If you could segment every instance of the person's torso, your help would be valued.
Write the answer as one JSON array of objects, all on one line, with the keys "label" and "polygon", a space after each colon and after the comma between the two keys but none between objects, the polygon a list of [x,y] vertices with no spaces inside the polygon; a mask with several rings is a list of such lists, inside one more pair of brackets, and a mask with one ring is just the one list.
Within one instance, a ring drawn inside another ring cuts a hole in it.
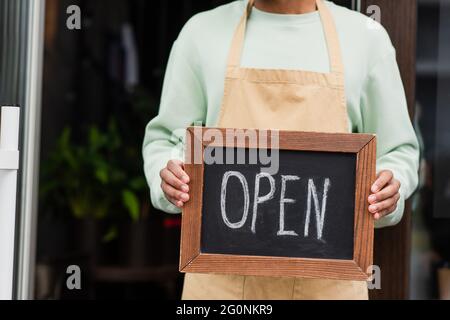
[{"label": "person's torso", "polygon": [[[241,66],[260,69],[278,69],[299,70],[329,73],[329,57],[322,25],[318,12],[300,15],[292,15],[270,14],[254,8],[248,22],[241,62]],[[198,75],[203,88],[207,107],[206,126],[212,126],[217,122],[223,95],[226,64],[231,40],[247,2],[241,0],[197,15],[186,25],[178,41],[190,40],[190,51],[182,54],[193,55],[186,58],[193,62],[192,67]],[[337,6],[330,2],[326,2],[334,17],[340,41],[345,72],[345,85],[347,101],[348,119],[353,132],[361,131],[360,96],[368,74],[376,61],[390,49],[390,42],[384,30],[367,17],[342,7]]]}]

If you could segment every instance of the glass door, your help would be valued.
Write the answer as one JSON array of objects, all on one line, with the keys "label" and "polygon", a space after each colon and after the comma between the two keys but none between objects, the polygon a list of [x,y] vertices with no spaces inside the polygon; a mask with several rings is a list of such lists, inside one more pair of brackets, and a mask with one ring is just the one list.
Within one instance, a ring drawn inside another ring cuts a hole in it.
[{"label": "glass door", "polygon": [[450,299],[450,170],[449,166],[450,156],[450,10],[450,0],[419,0],[418,5],[417,78],[416,117],[416,126],[419,130],[422,144],[421,183],[415,201],[412,266],[412,299]]}]

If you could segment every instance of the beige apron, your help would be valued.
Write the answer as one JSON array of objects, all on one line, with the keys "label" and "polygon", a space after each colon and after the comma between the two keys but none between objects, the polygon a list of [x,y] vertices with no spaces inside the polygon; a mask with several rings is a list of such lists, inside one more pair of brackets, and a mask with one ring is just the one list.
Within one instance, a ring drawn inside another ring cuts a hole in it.
[{"label": "beige apron", "polygon": [[[217,127],[240,128],[275,129],[303,131],[332,132],[349,132],[344,84],[344,73],[338,37],[331,13],[321,0],[317,0],[317,5],[322,21],[329,53],[331,73],[320,73],[291,70],[272,70],[245,68],[240,68],[240,59],[244,41],[247,20],[251,13],[254,0],[249,0],[248,7],[235,33],[231,46],[227,69],[222,107]],[[183,293],[183,299],[189,300],[194,299],[368,299],[368,290],[366,282],[317,279],[201,274],[186,274]]]}]

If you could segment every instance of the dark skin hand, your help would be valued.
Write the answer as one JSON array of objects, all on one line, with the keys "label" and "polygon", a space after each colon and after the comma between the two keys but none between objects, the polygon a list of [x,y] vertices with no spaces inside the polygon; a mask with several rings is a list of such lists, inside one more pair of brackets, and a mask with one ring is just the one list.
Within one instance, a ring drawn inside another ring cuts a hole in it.
[{"label": "dark skin hand", "polygon": [[400,198],[399,190],[401,185],[399,180],[395,179],[395,178],[391,170],[385,170],[378,173],[377,178],[371,188],[372,194],[368,197],[369,207],[369,212],[373,214],[376,220],[381,219],[381,218],[394,212],[397,208],[398,202]]},{"label": "dark skin hand", "polygon": [[180,208],[182,208],[187,201],[189,201],[189,185],[190,180],[189,176],[185,173],[184,169],[184,165],[181,161],[177,160],[170,160],[164,169],[160,171],[160,176],[162,180],[161,187],[166,197],[171,203]]},{"label": "dark skin hand", "polygon": [[[392,213],[396,210],[398,202],[400,198],[399,190],[400,188],[400,182],[395,178],[391,170],[385,170],[378,173],[377,178],[371,188],[372,194],[368,197],[369,207],[369,212],[373,215],[375,220],[379,220],[383,217]],[[179,208],[182,208],[186,202],[188,202],[190,198],[189,193],[189,185],[190,179],[184,170],[184,163],[178,160],[171,160],[163,170],[161,170],[160,175],[162,180],[161,187],[167,199],[173,204]]]}]

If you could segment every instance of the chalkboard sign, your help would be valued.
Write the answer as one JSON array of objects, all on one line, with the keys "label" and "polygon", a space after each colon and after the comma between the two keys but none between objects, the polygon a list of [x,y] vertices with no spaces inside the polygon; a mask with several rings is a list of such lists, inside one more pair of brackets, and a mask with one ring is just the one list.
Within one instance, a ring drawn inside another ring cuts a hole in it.
[{"label": "chalkboard sign", "polygon": [[368,211],[367,197],[375,177],[375,136],[363,134],[339,134],[206,128],[195,127],[187,130],[186,143],[187,147],[185,168],[191,179],[191,200],[184,206],[183,215],[180,260],[180,272],[191,272],[250,275],[288,276],[356,280],[365,280],[368,276],[367,269],[372,264],[373,230],[373,220]]}]

